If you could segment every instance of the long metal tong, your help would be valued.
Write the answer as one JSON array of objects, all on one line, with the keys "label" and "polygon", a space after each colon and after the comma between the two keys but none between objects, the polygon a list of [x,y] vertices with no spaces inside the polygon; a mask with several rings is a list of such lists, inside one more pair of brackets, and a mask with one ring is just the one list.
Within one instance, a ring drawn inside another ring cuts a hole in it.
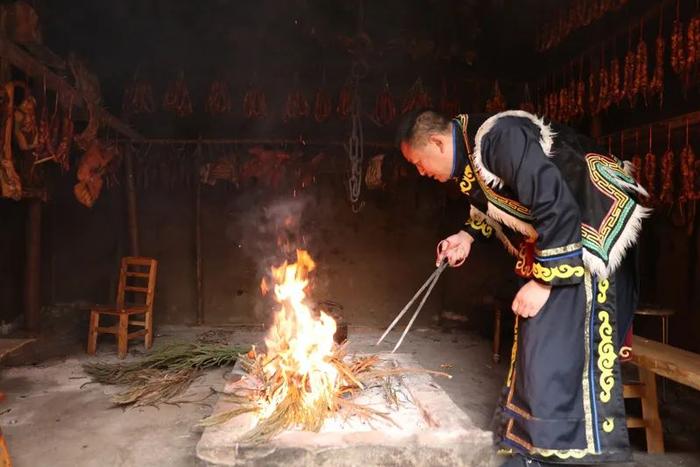
[{"label": "long metal tong", "polygon": [[406,335],[410,329],[425,303],[433,288],[437,282],[441,274],[448,265],[447,261],[443,261],[429,277],[412,298],[395,318],[379,339],[375,345],[379,345],[417,299],[423,291],[427,288],[427,291],[423,297],[398,341],[391,352],[394,353],[401,344]]}]

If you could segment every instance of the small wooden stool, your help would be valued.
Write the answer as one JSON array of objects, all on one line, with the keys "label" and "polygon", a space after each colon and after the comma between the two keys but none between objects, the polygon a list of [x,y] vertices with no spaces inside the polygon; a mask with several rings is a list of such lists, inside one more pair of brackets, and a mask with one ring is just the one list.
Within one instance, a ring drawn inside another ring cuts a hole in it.
[{"label": "small wooden stool", "polygon": [[[157,261],[151,258],[135,257],[126,257],[121,260],[120,276],[116,300],[116,306],[97,306],[91,309],[88,338],[87,353],[93,356],[96,352],[97,338],[99,334],[107,333],[116,335],[118,344],[118,358],[125,358],[127,351],[128,341],[135,338],[143,337],[146,349],[150,348],[152,344],[153,320],[153,307],[157,270]],[[113,315],[119,318],[117,324],[111,327],[99,327],[101,314]],[[126,302],[127,294],[131,294],[133,300],[137,296],[142,295],[142,303]],[[129,333],[129,325],[144,327],[141,330]],[[133,315],[143,315],[143,320],[134,321],[129,319]]]},{"label": "small wooden stool", "polygon": [[668,325],[669,317],[675,314],[674,310],[666,308],[642,308],[635,311],[635,315],[642,316],[658,317],[661,318],[662,330],[661,339],[663,344],[668,344]]}]

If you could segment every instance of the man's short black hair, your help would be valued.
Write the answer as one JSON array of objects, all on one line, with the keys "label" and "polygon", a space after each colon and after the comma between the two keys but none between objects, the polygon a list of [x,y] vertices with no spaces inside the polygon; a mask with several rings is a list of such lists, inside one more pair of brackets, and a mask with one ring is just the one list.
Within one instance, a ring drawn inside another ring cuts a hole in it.
[{"label": "man's short black hair", "polygon": [[435,110],[429,109],[419,109],[407,113],[401,117],[398,124],[396,138],[396,143],[398,147],[403,143],[407,143],[412,146],[423,143],[431,133],[443,133],[449,130],[450,120]]}]

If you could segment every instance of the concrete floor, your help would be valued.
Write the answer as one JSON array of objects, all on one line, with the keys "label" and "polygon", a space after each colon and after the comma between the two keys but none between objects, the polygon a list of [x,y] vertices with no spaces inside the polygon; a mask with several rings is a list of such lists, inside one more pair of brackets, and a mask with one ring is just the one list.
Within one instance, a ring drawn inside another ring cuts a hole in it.
[{"label": "concrete floor", "polygon": [[[196,403],[122,410],[111,406],[109,396],[116,388],[97,385],[84,385],[89,380],[82,371],[81,363],[91,360],[74,343],[63,358],[54,358],[34,365],[5,368],[0,379],[0,387],[7,395],[7,401],[0,406],[0,422],[16,467],[133,466],[194,466],[194,448],[200,435],[195,423],[210,412],[214,397]],[[436,328],[416,328],[400,349],[413,354],[424,367],[449,371],[454,378],[437,380],[458,406],[464,409],[476,427],[488,429],[495,402],[506,371],[506,364],[491,364],[490,342],[479,336],[467,333],[444,333]],[[668,384],[666,403],[662,405],[669,455],[653,456],[642,453],[643,438],[634,433],[632,440],[636,447],[634,466],[700,466],[700,443],[697,417],[700,394]],[[211,387],[222,388],[224,369],[210,371],[194,383],[183,399],[197,400],[207,397]],[[156,345],[172,340],[193,339],[208,328],[160,327]],[[261,343],[262,331],[238,328],[221,331],[232,344]],[[368,349],[378,336],[377,329],[350,328],[350,337],[354,350]],[[99,345],[99,358],[114,360],[114,345],[106,340]],[[142,347],[133,344],[130,357],[140,354]]]}]

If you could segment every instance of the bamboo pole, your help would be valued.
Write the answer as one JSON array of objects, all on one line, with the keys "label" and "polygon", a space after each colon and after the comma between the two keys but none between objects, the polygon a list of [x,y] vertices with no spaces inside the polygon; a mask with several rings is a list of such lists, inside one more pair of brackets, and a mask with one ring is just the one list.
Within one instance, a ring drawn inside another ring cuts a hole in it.
[{"label": "bamboo pole", "polygon": [[124,164],[126,183],[127,221],[129,237],[129,254],[132,256],[140,256],[139,239],[139,234],[137,210],[137,203],[135,183],[133,159],[133,150],[128,146],[126,146],[124,152],[125,157]]},{"label": "bamboo pole", "polygon": [[41,223],[42,205],[40,199],[33,198],[27,200],[26,247],[24,292],[25,326],[29,332],[38,332],[40,328],[40,322],[41,300],[40,292],[41,240]]},{"label": "bamboo pole", "polygon": [[192,177],[193,177],[194,199],[194,216],[195,230],[194,234],[195,246],[196,295],[197,309],[196,325],[204,325],[203,286],[202,249],[201,226],[201,184],[199,178],[202,154],[202,144],[198,142],[193,163],[194,167]]}]

